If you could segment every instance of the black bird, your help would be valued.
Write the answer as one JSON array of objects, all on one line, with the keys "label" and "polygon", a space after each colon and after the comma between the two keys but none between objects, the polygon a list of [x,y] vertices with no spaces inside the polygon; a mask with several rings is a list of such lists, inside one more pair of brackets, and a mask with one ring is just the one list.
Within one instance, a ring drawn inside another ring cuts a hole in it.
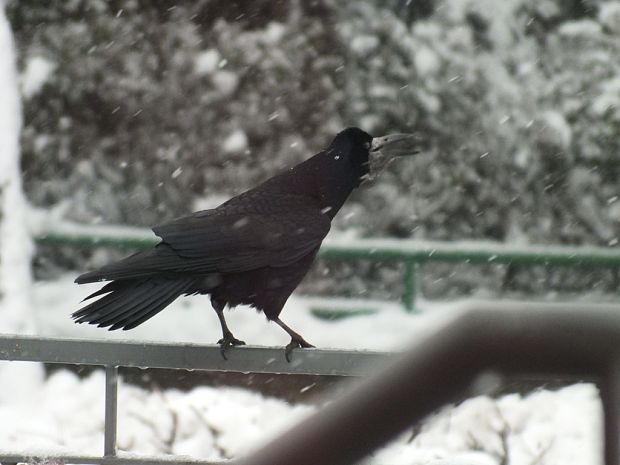
[{"label": "black bird", "polygon": [[208,294],[221,326],[223,337],[219,341],[223,357],[227,348],[245,343],[233,336],[226,323],[223,311],[226,305],[233,307],[240,304],[252,305],[285,330],[292,338],[285,351],[287,361],[293,348],[313,347],[304,338],[285,324],[279,317],[284,304],[306,274],[330,228],[332,220],[352,191],[364,181],[373,178],[394,156],[416,153],[413,135],[397,134],[375,138],[358,128],[348,128],[339,133],[325,150],[280,174],[210,210],[201,211],[152,228],[161,241],[153,249],[139,252],[117,262],[79,276],[74,282],[80,284],[101,281],[111,281],[85,299],[100,298],[71,314],[76,323],[88,323],[111,329],[132,329],[154,316],[181,295]]}]

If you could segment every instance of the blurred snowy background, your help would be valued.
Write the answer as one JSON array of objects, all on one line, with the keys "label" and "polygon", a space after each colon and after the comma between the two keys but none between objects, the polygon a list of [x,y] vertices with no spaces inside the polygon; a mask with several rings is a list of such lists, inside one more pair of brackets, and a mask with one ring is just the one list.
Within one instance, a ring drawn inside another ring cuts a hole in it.
[{"label": "blurred snowy background", "polygon": [[[322,149],[340,128],[355,124],[374,134],[415,131],[427,138],[429,148],[417,159],[393,165],[373,187],[358,191],[336,220],[335,230],[358,236],[440,239],[486,239],[516,243],[617,245],[620,224],[618,130],[620,122],[620,3],[594,0],[476,0],[447,0],[338,2],[333,0],[295,1],[133,1],[74,0],[49,2],[8,1],[8,13],[17,41],[24,114],[22,169],[27,197],[32,204],[78,222],[150,225],[216,204]],[[551,271],[493,265],[472,274],[471,267],[429,266],[423,290],[430,296],[462,295],[487,286],[491,293],[615,291],[619,278],[614,271]],[[358,282],[333,279],[351,268],[331,265],[330,279],[324,279],[325,263],[305,283],[301,291],[382,295],[399,293],[398,270],[357,263]],[[89,252],[40,248],[35,261],[37,277],[54,277],[62,269],[88,268],[110,260],[110,251]]]},{"label": "blurred snowy background", "polygon": [[[334,235],[451,240],[485,239],[520,244],[569,244],[617,247],[620,233],[620,156],[620,2],[595,0],[370,0],[360,1],[314,0],[192,1],[82,0],[52,1],[4,0],[14,36],[23,119],[21,135],[21,170],[27,202],[58,217],[89,224],[123,224],[146,226],[214,205],[322,149],[338,130],[354,124],[374,134],[417,131],[427,139],[427,150],[416,159],[392,165],[372,187],[357,191],[336,220]],[[460,463],[505,464],[600,463],[600,409],[593,386],[570,387],[554,396],[546,391],[527,398],[476,399],[454,411],[442,412],[416,439],[404,438],[381,463]],[[129,421],[119,434],[120,445],[128,451],[188,453],[215,459],[238,455],[277,416],[293,421],[304,408],[276,407],[258,395],[200,390],[185,398],[176,392],[151,395],[128,388]],[[73,446],[86,452],[97,448],[101,431],[97,373],[83,381],[63,371],[46,384],[31,375],[19,388],[0,391],[0,428],[0,447],[37,443],[48,449],[68,447],[68,436],[81,437]],[[617,299],[619,278],[616,270],[549,270],[491,265],[483,267],[428,265],[424,271],[424,293],[430,297],[476,295],[585,295],[592,299]],[[31,298],[39,333],[107,337],[107,333],[89,327],[78,334],[67,316],[87,292],[69,284],[76,271],[106,263],[120,251],[36,248],[33,273],[39,281],[31,297],[12,292],[18,298],[1,310],[25,308]],[[399,296],[400,270],[384,266],[319,263],[299,292],[374,298]],[[423,318],[389,313],[356,322],[359,337],[374,341],[364,348],[391,349],[425,326]],[[210,342],[215,319],[205,312],[206,303],[174,303],[196,314],[178,334],[169,334],[179,310],[169,309],[143,333],[155,337]],[[342,340],[342,328],[307,318],[307,309],[294,299],[284,314],[311,334],[318,345],[356,347],[354,338]],[[233,398],[251,412],[248,429],[236,432],[219,409]],[[246,331],[253,343],[283,344],[255,314]],[[16,407],[34,396],[49,400],[51,412],[34,420]],[[86,406],[97,409],[88,425],[67,413]],[[28,281],[30,274],[14,271],[4,285]],[[57,401],[68,391],[78,393],[64,404]],[[157,421],[157,408],[172,413]],[[3,169],[0,180],[14,175]],[[4,110],[19,109],[15,101]]]}]

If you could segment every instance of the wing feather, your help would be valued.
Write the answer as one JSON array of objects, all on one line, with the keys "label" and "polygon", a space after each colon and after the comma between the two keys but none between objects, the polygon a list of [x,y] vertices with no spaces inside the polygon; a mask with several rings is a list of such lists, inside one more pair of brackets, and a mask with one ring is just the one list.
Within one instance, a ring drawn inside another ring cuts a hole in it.
[{"label": "wing feather", "polygon": [[240,272],[267,266],[280,267],[289,265],[318,248],[330,229],[330,219],[318,210],[301,206],[295,209],[256,213],[237,208],[204,211],[157,226],[153,230],[157,236],[179,256],[178,266],[184,271],[205,272]]}]

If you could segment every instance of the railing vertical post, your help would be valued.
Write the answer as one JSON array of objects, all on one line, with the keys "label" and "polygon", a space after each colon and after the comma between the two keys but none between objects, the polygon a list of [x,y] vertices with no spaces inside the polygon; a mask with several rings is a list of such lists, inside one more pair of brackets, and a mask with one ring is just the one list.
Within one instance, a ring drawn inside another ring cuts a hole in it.
[{"label": "railing vertical post", "polygon": [[118,385],[118,367],[110,365],[106,365],[105,370],[105,413],[104,436],[104,456],[116,456],[117,419],[117,407]]},{"label": "railing vertical post", "polygon": [[620,465],[620,358],[616,357],[610,365],[605,378],[601,387],[601,395],[603,403],[604,413],[604,460],[606,465]]},{"label": "railing vertical post", "polygon": [[403,305],[408,312],[413,312],[415,309],[417,286],[417,273],[418,263],[412,259],[410,259],[405,262],[405,268],[404,285],[405,287],[403,297]]}]

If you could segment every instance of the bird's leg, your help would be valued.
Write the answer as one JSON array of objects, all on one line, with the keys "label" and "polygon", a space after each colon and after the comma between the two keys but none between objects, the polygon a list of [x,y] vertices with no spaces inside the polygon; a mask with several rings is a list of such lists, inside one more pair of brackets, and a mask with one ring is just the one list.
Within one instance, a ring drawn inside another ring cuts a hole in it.
[{"label": "bird's leg", "polygon": [[277,324],[288,333],[291,337],[291,341],[285,348],[285,359],[290,363],[291,359],[292,350],[296,348],[313,348],[314,346],[309,343],[299,334],[293,330],[288,326],[281,320],[279,318],[275,318],[273,321]]},{"label": "bird's leg", "polygon": [[229,329],[225,320],[224,313],[224,306],[219,302],[212,300],[212,304],[215,311],[218,317],[221,326],[223,337],[216,342],[220,345],[220,351],[222,356],[226,361],[226,350],[232,346],[241,345],[245,345],[245,342],[241,340],[235,338],[231,331]]}]

